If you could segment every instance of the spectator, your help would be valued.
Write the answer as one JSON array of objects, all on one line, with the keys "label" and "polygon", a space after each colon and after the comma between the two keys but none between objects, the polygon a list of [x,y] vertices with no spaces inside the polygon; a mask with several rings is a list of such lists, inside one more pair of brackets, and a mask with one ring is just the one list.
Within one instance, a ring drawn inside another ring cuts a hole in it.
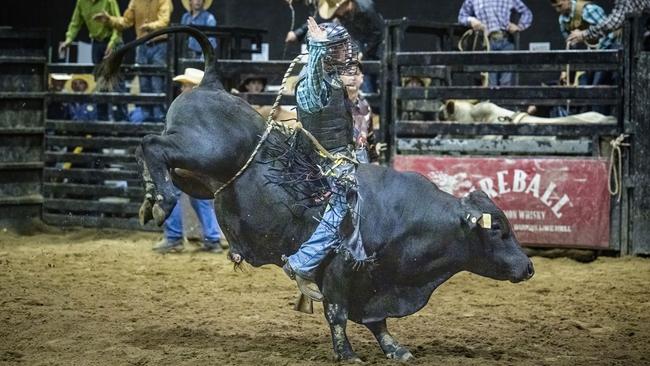
[{"label": "spectator", "polygon": [[[66,103],[55,101],[53,101],[48,104],[47,109],[47,118],[55,120],[66,120],[70,119],[69,110],[68,104]],[[71,79],[71,76],[68,74],[61,74],[53,73],[48,76],[50,76],[49,91],[57,93],[62,92],[64,88],[67,81]]]},{"label": "spectator", "polygon": [[243,75],[242,78],[243,79],[239,86],[238,91],[244,93],[261,93],[265,91],[266,86],[267,82],[266,78],[260,76],[254,75]]},{"label": "spectator", "polygon": [[[214,209],[214,205],[212,200],[201,200],[190,197],[190,202],[201,224],[203,235],[203,241],[202,250],[214,253],[221,253],[222,249],[220,245],[220,233],[218,224]],[[179,252],[184,250],[183,237],[182,211],[180,198],[167,219],[164,224],[164,238],[154,246],[153,250],[160,253]],[[186,68],[184,74],[176,76],[173,80],[180,83],[181,93],[186,93],[190,91],[198,85],[203,77],[203,71],[192,68]],[[176,189],[177,198],[180,197],[180,191]]]},{"label": "spectator", "polygon": [[[328,21],[334,21],[339,23],[345,27],[354,41],[356,42],[361,54],[359,59],[370,60],[379,60],[381,55],[381,47],[383,39],[383,35],[384,23],[383,18],[376,10],[373,0],[319,0],[318,5],[318,15],[317,22]],[[288,34],[286,41],[291,42],[302,40],[307,32],[307,22],[299,28]],[[362,91],[369,93],[376,91],[376,78],[368,74],[364,79],[364,85],[362,85]]]},{"label": "spectator", "polygon": [[[465,26],[469,26],[476,31],[481,31],[487,34],[491,51],[511,51],[515,49],[514,38],[515,34],[526,29],[531,25],[533,17],[532,13],[528,7],[520,0],[465,0],[460,10],[458,18],[458,22]],[[488,86],[508,86],[513,85],[513,74],[508,72],[501,72],[497,73],[490,73],[488,79]],[[511,21],[513,12],[520,17],[517,25]]]},{"label": "spectator", "polygon": [[[582,0],[550,0],[551,4],[559,15],[559,21],[560,31],[566,40],[572,31],[577,30],[585,30],[592,26],[600,25],[606,18],[605,11],[599,5]],[[611,49],[618,48],[619,44],[615,32],[611,32],[599,38],[595,48],[600,49]]]},{"label": "spectator", "polygon": [[[59,45],[59,55],[62,55],[76,37],[83,24],[85,24],[89,34],[92,46],[91,53],[93,63],[98,64],[122,43],[121,33],[120,31],[94,19],[94,16],[103,12],[113,16],[120,16],[119,6],[115,0],[77,0],[73,14],[67,30],[65,41]],[[99,104],[97,112],[97,119],[104,120],[123,120],[126,113],[126,105],[115,106],[108,104]],[[123,89],[122,84],[119,89]]]},{"label": "spectator", "polygon": [[[559,21],[560,31],[566,40],[572,31],[577,30],[585,30],[592,26],[596,26],[602,23],[606,18],[605,11],[598,5],[582,0],[550,0],[551,4],[559,14]],[[594,71],[581,74],[578,78],[578,85],[610,85],[615,82],[616,77],[615,73],[608,71]],[[601,37],[595,45],[595,49],[615,49],[620,47],[617,36],[614,31]],[[592,110],[604,114],[610,114],[610,108],[601,106],[594,106]],[[563,72],[560,78],[560,83],[565,84],[569,84],[571,75],[567,75]],[[559,111],[556,115],[568,115],[570,111]]]},{"label": "spectator", "polygon": [[92,61],[96,64],[111,53],[114,48],[121,42],[121,32],[117,29],[94,19],[94,16],[101,13],[105,13],[111,16],[119,17],[120,13],[116,0],[77,0],[73,14],[66,33],[66,40],[59,45],[59,54],[63,53],[75,39],[82,25],[85,24],[88,30],[92,45]]},{"label": "spectator", "polygon": [[[78,102],[68,103],[68,114],[71,120],[78,121],[97,121],[97,108],[94,103]],[[76,75],[72,75],[68,82],[67,86],[73,93],[88,94],[95,90],[95,82],[93,76],[88,74],[78,74]]]},{"label": "spectator", "polygon": [[[122,31],[134,26],[137,38],[139,38],[151,32],[168,26],[173,6],[170,0],[130,0],[129,4],[122,17],[111,15],[105,12],[95,15],[93,19],[109,25],[114,29]],[[136,51],[136,63],[144,65],[165,65],[167,52],[167,35],[161,35],[138,47]],[[165,93],[165,88],[162,76],[146,76],[142,75],[139,77],[140,83],[140,92],[145,93]],[[160,122],[164,120],[164,106],[160,105],[152,106],[140,106],[143,112],[145,121]]]},{"label": "spectator", "polygon": [[[212,5],[212,0],[182,0],[183,7],[188,11],[181,17],[181,24],[186,25],[207,26],[216,27],[217,22],[214,16],[206,10]],[[201,59],[203,58],[201,48],[197,40],[193,37],[189,37],[187,44],[188,57],[192,58]],[[216,38],[210,36],[209,40],[213,48],[216,48],[217,44]]]},{"label": "spectator", "polygon": [[379,157],[378,153],[375,148],[374,133],[372,117],[372,109],[360,91],[361,86],[364,80],[364,75],[362,72],[361,63],[349,66],[349,72],[341,74],[340,78],[346,89],[348,98],[351,103],[351,109],[354,125],[354,136],[357,160],[361,163],[378,163]]},{"label": "spectator", "polygon": [[586,40],[589,41],[594,42],[612,32],[621,28],[627,15],[634,13],[639,13],[645,10],[650,10],[650,0],[616,0],[614,8],[611,14],[597,24],[588,26],[590,27],[584,30],[578,29],[573,30],[566,40],[573,45],[580,43]]}]

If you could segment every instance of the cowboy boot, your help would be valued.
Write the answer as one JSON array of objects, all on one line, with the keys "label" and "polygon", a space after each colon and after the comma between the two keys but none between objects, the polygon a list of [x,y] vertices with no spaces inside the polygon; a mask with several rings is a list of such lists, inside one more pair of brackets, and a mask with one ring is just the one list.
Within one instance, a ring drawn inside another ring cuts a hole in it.
[{"label": "cowboy boot", "polygon": [[285,273],[290,278],[296,281],[299,290],[303,294],[312,300],[318,302],[322,302],[324,297],[320,291],[317,284],[313,281],[309,279],[302,277],[293,270],[288,261],[287,261],[283,267],[282,267]]}]

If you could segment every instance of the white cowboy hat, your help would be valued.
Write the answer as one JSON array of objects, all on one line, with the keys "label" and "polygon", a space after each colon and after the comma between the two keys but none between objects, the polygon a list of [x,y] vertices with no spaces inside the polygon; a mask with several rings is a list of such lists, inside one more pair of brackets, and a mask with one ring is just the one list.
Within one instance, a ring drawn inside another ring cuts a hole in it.
[{"label": "white cowboy hat", "polygon": [[318,10],[320,17],[326,20],[331,19],[338,8],[346,2],[352,0],[319,0]]},{"label": "white cowboy hat", "polygon": [[195,85],[199,85],[205,73],[201,70],[193,68],[185,68],[184,74],[173,77],[173,81],[183,83],[187,83]]},{"label": "white cowboy hat", "polygon": [[[187,11],[191,11],[190,2],[190,0],[181,0],[183,6]],[[206,10],[211,6],[212,2],[212,0],[204,0],[203,7],[204,10]]]},{"label": "white cowboy hat", "polygon": [[52,80],[65,81],[69,80],[73,77],[69,74],[57,73],[50,73],[50,75],[49,75]]}]

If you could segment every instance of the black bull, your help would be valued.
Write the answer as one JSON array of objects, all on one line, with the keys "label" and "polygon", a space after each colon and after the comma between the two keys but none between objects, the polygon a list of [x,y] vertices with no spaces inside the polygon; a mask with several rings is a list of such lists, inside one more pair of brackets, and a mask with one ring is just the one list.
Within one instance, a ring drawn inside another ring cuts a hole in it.
[{"label": "black bull", "polygon": [[[387,330],[386,318],[410,315],[425,306],[434,290],[457,272],[467,271],[498,280],[523,281],[533,276],[533,266],[521,249],[505,216],[484,193],[476,192],[461,200],[440,190],[423,176],[372,165],[359,165],[358,177],[362,216],[360,228],[367,253],[376,255],[376,265],[353,270],[349,257],[335,252],[321,267],[317,281],[325,297],[325,316],[330,326],[336,358],[342,360],[358,360],[345,334],[347,319],[363,324],[371,331],[388,357],[406,360],[413,357],[409,351],[397,343]],[[162,33],[183,32],[192,34],[204,48],[206,73],[199,87],[176,98],[168,110],[165,130],[162,135],[145,136],[137,155],[145,180],[147,196],[141,210],[141,220],[153,218],[160,226],[176,203],[172,182],[183,191],[197,198],[210,199],[220,186],[234,176],[247,161],[265,128],[265,121],[249,104],[225,91],[218,79],[216,62],[207,38],[200,32],[188,27],[174,27],[156,32],[126,45],[101,65],[98,71],[100,81],[106,82],[112,80],[126,51]],[[220,224],[231,246],[231,251],[254,266],[269,264],[282,265],[281,256],[293,254],[315,229],[319,206],[303,210],[299,216],[292,208],[297,199],[277,184],[269,184],[272,164],[261,163],[269,151],[265,143],[249,167],[215,199],[215,206]],[[484,213],[492,214],[492,227],[483,228],[476,221]],[[270,139],[280,139],[279,132],[273,132]]]}]

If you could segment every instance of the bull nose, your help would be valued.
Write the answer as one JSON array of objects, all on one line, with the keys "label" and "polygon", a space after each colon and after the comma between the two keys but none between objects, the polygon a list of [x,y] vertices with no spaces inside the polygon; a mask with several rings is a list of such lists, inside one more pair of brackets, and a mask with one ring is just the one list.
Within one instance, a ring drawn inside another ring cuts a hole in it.
[{"label": "bull nose", "polygon": [[529,262],[527,268],[527,279],[528,279],[532,278],[535,272],[534,267],[532,261],[529,260]]}]

